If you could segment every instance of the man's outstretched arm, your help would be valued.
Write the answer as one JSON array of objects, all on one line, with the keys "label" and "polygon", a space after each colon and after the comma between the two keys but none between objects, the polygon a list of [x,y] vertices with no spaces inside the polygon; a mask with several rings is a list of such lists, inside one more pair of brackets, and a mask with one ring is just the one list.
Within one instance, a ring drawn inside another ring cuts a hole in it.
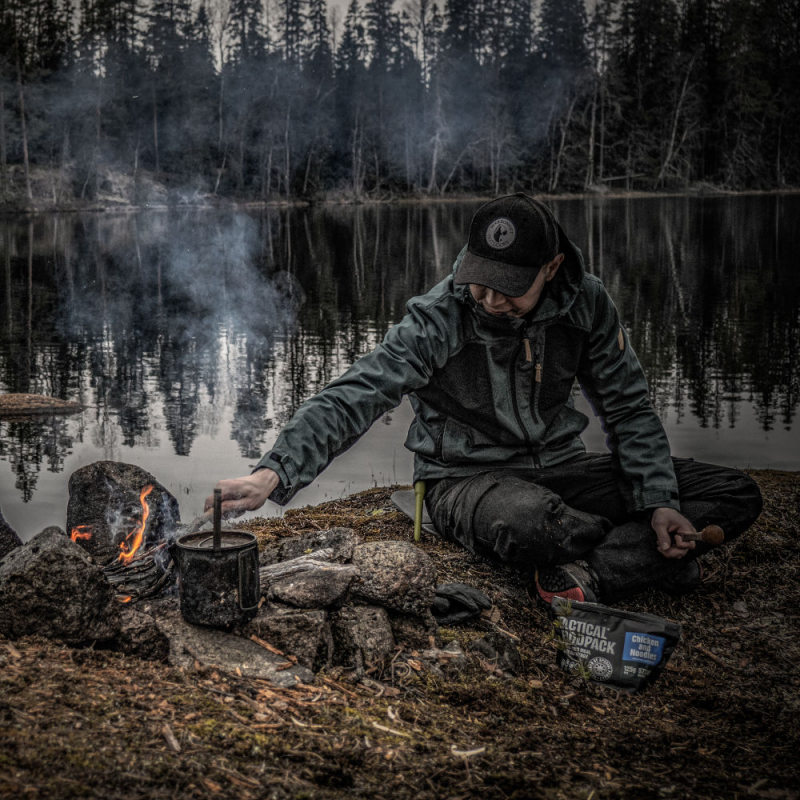
[{"label": "man's outstretched arm", "polygon": [[404,395],[426,384],[434,370],[446,361],[462,336],[459,309],[450,297],[451,279],[445,279],[426,295],[409,300],[407,315],[388,331],[382,343],[370,353],[360,358],[346,372],[304,403],[282,430],[271,450],[260,461],[257,470],[249,476],[221,481],[217,486],[223,490],[223,513],[238,513],[259,508],[267,498],[283,506],[301,489],[306,486],[338,455],[354,444],[381,414],[399,405]]}]

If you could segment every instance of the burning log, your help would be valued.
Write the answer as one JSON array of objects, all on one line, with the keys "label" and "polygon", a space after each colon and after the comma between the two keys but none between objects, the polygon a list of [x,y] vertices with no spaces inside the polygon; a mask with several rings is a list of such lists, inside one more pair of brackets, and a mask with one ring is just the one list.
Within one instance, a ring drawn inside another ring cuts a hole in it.
[{"label": "burning log", "polygon": [[103,569],[106,578],[114,589],[118,600],[125,603],[156,596],[169,582],[172,574],[173,562],[168,552],[166,542],[138,555],[130,561],[124,559],[122,554],[119,560],[106,565]]}]

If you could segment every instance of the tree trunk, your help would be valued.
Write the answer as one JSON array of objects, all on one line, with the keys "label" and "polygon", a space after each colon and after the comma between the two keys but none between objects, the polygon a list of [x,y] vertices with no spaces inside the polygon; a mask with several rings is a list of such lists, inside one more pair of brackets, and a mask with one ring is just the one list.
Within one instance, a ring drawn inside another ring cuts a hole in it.
[{"label": "tree trunk", "polygon": [[352,134],[351,160],[352,180],[353,191],[355,196],[359,197],[361,193],[361,174],[362,168],[361,163],[362,155],[361,146],[362,130],[359,125],[360,109],[357,109]]},{"label": "tree trunk", "polygon": [[[69,126],[65,125],[64,136],[62,147],[61,159],[58,176],[58,190],[59,196],[64,183],[64,177],[66,170],[69,157]],[[54,199],[58,202],[58,194]]]},{"label": "tree trunk", "polygon": [[27,196],[30,203],[33,201],[32,190],[30,178],[30,170],[25,109],[24,95],[21,66],[19,56],[18,42],[15,37],[17,80],[20,108],[21,130],[23,150],[23,157]]},{"label": "tree trunk", "polygon": [[598,183],[602,183],[604,178],[604,165],[605,143],[605,100],[606,96],[605,79],[603,78],[600,89],[601,94],[600,117],[600,130],[599,153],[598,171],[597,178]]},{"label": "tree trunk", "polygon": [[6,138],[5,115],[5,102],[3,82],[3,76],[0,72],[0,187],[5,187],[7,183],[7,151]]},{"label": "tree trunk", "polygon": [[686,96],[688,88],[688,82],[695,59],[694,56],[690,62],[677,100],[672,123],[670,137],[668,144],[667,151],[656,182],[656,186],[660,186],[667,174],[667,170],[674,155],[676,134],[682,106]]},{"label": "tree trunk", "polygon": [[626,191],[630,191],[631,185],[631,174],[632,176],[631,159],[632,146],[631,139],[631,133],[629,133],[627,142],[626,165],[626,174],[625,178],[626,182]]},{"label": "tree trunk", "polygon": [[135,195],[134,200],[138,202],[137,193],[138,170],[139,164],[139,153],[140,147],[141,129],[137,133],[137,138],[134,157],[133,184],[134,193]]},{"label": "tree trunk", "polygon": [[223,173],[226,165],[227,153],[224,153],[222,163],[218,170],[218,174],[216,180],[213,192],[213,196],[216,196],[221,179]]},{"label": "tree trunk", "polygon": [[411,192],[411,181],[410,158],[409,137],[407,124],[404,133],[404,146],[406,183],[406,192]]},{"label": "tree trunk", "polygon": [[32,331],[33,301],[32,274],[33,276],[33,241],[34,229],[33,220],[31,219],[28,224],[27,237],[28,248],[27,277],[27,296],[28,300],[27,313],[26,348],[26,371],[24,383],[24,392],[31,392],[32,352]]},{"label": "tree trunk", "polygon": [[584,189],[587,190],[594,184],[595,144],[596,114],[597,106],[598,83],[595,79],[591,111],[591,117],[588,150],[588,158],[586,174],[584,184]]},{"label": "tree trunk", "polygon": [[218,105],[218,148],[221,152],[223,148],[223,139],[224,127],[223,123],[224,85],[224,69],[220,69]]},{"label": "tree trunk", "polygon": [[573,99],[569,107],[566,119],[562,122],[560,142],[558,152],[556,156],[555,171],[551,180],[550,191],[554,191],[557,188],[560,176],[563,155],[565,148],[566,138],[574,108],[577,100],[577,95]]},{"label": "tree trunk", "polygon": [[290,179],[291,163],[290,138],[290,110],[291,106],[287,104],[286,120],[284,136],[285,156],[285,192],[287,199],[290,197],[291,189]]},{"label": "tree trunk", "polygon": [[302,193],[303,196],[306,196],[308,187],[311,166],[312,162],[313,154],[313,144],[309,150],[308,155],[304,178]]},{"label": "tree trunk", "polygon": [[437,181],[436,179],[438,163],[442,141],[443,122],[442,117],[442,103],[437,79],[434,116],[435,124],[435,133],[433,139],[433,150],[431,158],[431,168],[427,191],[430,194],[436,191]]},{"label": "tree trunk", "polygon": [[14,307],[12,301],[11,260],[11,239],[9,226],[4,226],[3,239],[4,237],[4,268],[6,279],[6,305],[7,313],[8,341],[12,341],[13,325],[13,319],[12,308]]},{"label": "tree trunk", "polygon": [[156,95],[155,81],[151,84],[152,92],[153,126],[153,137],[155,161],[155,171],[160,172],[159,144],[158,135],[158,121]]},{"label": "tree trunk", "polygon": [[452,178],[460,164],[462,158],[467,153],[469,149],[480,144],[480,140],[468,143],[466,147],[461,152],[457,158],[441,189],[440,194],[444,194]]},{"label": "tree trunk", "polygon": [[434,136],[433,145],[433,150],[431,160],[431,167],[427,191],[429,195],[436,190],[436,182],[437,164],[439,155],[440,141],[440,135],[438,130]]}]

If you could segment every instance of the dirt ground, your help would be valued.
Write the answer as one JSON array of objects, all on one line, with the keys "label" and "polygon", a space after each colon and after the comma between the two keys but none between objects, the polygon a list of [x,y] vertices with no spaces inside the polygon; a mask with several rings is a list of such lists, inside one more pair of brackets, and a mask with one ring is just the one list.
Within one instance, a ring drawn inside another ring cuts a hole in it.
[{"label": "dirt ground", "polygon": [[[366,685],[342,669],[319,675],[315,686],[279,690],[265,683],[207,670],[183,671],[101,650],[73,649],[42,640],[0,641],[0,797],[17,798],[398,798],[582,798],[767,798],[785,800],[798,797],[800,618],[800,473],[753,472],[765,495],[765,512],[746,538],[705,558],[705,581],[697,594],[678,600],[650,594],[624,606],[681,621],[685,633],[661,679],[643,694],[630,696],[565,675],[557,669],[547,619],[532,606],[518,577],[435,539],[421,542],[437,564],[440,581],[461,580],[489,593],[501,614],[501,625],[518,637],[526,669],[518,678],[498,675],[491,664],[477,661],[458,677],[442,678],[407,668],[402,671],[376,668]],[[411,523],[391,508],[390,489],[375,489],[347,499],[287,513],[283,519],[257,520],[249,525],[265,540],[337,525],[356,528],[365,538],[411,539]],[[456,638],[465,644],[483,632],[464,627],[442,630],[444,640]]]}]

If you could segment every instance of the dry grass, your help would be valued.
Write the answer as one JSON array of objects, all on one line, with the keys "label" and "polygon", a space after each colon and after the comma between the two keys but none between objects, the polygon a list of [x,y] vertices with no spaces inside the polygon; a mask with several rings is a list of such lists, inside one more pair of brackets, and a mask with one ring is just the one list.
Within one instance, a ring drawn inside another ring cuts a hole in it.
[{"label": "dry grass", "polygon": [[[626,696],[567,677],[556,668],[544,618],[531,605],[516,574],[475,559],[448,543],[427,540],[421,544],[436,561],[440,580],[463,580],[487,592],[500,610],[504,626],[519,636],[527,670],[521,678],[500,678],[476,662],[461,676],[447,680],[415,672],[392,687],[388,671],[381,677],[388,689],[355,683],[341,670],[318,677],[317,686],[287,690],[210,671],[183,671],[94,650],[73,650],[45,641],[0,642],[0,797],[104,798],[213,797],[258,798],[369,797],[414,798],[674,798],[689,797],[796,798],[799,694],[800,533],[797,525],[800,473],[754,472],[767,500],[763,516],[743,541],[706,558],[706,578],[700,592],[678,601],[650,595],[626,605],[682,621],[685,635],[660,681],[643,695]],[[356,528],[365,538],[411,538],[411,522],[390,507],[390,489],[375,489],[344,500],[287,513],[282,520],[256,520],[248,526],[264,540],[337,525]],[[465,641],[481,634],[472,628],[443,630],[444,637]]]}]

